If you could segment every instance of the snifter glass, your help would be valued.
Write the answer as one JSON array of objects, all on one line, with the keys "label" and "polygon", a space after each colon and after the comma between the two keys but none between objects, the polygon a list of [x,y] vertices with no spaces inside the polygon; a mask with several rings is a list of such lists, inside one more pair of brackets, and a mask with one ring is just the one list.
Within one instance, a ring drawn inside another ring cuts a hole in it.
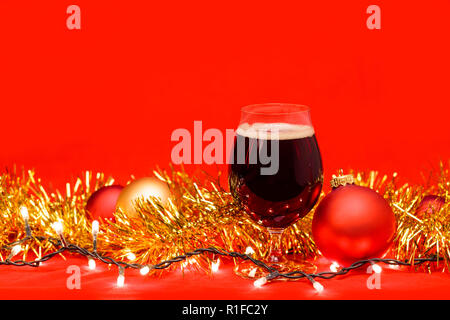
[{"label": "snifter glass", "polygon": [[[315,205],[322,189],[323,177],[322,161],[310,115],[310,109],[306,106],[291,104],[272,103],[246,106],[241,111],[241,119],[237,130],[229,167],[229,184],[232,195],[235,200],[255,222],[266,227],[270,235],[269,248],[267,256],[263,261],[283,272],[294,269],[309,272],[315,267],[301,258],[285,254],[287,248],[282,248],[281,238],[285,229],[306,215]],[[237,267],[240,274],[250,276],[252,267],[245,261]],[[261,276],[253,271],[253,277]]]}]

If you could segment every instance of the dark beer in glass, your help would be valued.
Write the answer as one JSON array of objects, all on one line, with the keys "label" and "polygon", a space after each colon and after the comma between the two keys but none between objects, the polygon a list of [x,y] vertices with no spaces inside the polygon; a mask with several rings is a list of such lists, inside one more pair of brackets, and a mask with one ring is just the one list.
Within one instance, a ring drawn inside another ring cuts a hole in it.
[{"label": "dark beer in glass", "polygon": [[279,264],[283,263],[283,257],[280,240],[282,232],[288,227],[307,214],[315,205],[321,192],[323,180],[323,172],[321,158],[314,129],[311,122],[309,109],[303,106],[284,104],[265,104],[248,106],[242,109],[241,120],[237,130],[229,167],[229,186],[233,197],[249,215],[253,220],[267,228],[271,236],[270,251],[268,258],[269,262]]}]

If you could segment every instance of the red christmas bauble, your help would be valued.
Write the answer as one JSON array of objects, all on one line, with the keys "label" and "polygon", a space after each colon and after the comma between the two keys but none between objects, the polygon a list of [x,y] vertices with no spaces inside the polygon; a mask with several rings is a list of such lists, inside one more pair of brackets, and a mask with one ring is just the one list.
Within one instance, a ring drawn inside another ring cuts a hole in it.
[{"label": "red christmas bauble", "polygon": [[416,211],[416,216],[419,218],[423,218],[431,214],[439,212],[442,208],[444,206],[445,202],[444,198],[434,195],[428,195],[423,198],[418,207]]},{"label": "red christmas bauble", "polygon": [[396,228],[396,220],[392,210],[386,200],[376,192],[368,188],[355,185],[345,185],[337,188],[330,192],[319,204],[314,215],[312,225],[312,231],[315,243],[325,257],[342,265],[347,266],[359,260],[380,257],[386,252],[392,242]]},{"label": "red christmas bauble", "polygon": [[123,188],[122,186],[118,185],[113,185],[111,186],[106,186],[99,189],[92,194],[88,200],[86,208],[92,220],[104,219],[108,219],[115,222],[114,213],[116,209],[116,205],[119,195]]},{"label": "red christmas bauble", "polygon": [[[416,217],[420,219],[426,219],[432,216],[432,219],[436,219],[442,223],[442,225],[445,225],[445,215],[439,215],[439,212],[445,204],[445,198],[435,195],[426,195],[422,200],[418,206],[415,213]],[[430,255],[438,254],[436,246],[426,252]],[[417,243],[420,247],[420,245],[425,245],[427,238],[420,238]]]}]

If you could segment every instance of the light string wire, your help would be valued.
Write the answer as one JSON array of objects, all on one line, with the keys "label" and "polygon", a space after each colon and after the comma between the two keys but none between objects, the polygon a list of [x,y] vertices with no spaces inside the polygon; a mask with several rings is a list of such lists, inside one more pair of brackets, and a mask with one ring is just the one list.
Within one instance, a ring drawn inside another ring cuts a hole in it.
[{"label": "light string wire", "polygon": [[[155,177],[166,183],[171,194],[166,205],[150,197],[136,203],[137,216],[131,216],[121,210],[114,213],[115,222],[105,220],[105,226],[96,226],[98,237],[102,243],[99,253],[121,260],[144,263],[151,265],[195,249],[213,247],[235,252],[246,252],[251,249],[255,258],[264,257],[267,253],[267,234],[262,226],[255,224],[233,200],[232,196],[220,184],[219,177],[206,175],[206,179],[177,170],[171,167],[171,171],[154,171]],[[0,248],[29,234],[26,224],[33,229],[34,234],[56,238],[55,227],[64,224],[64,238],[84,248],[96,248],[93,228],[91,235],[88,230],[95,227],[91,217],[85,209],[87,201],[94,191],[113,184],[114,179],[105,177],[102,173],[85,172],[85,178],[78,177],[73,187],[67,182],[65,196],[58,191],[50,193],[44,189],[40,179],[36,178],[33,170],[24,171],[20,174],[15,170],[0,176],[0,210],[2,217],[0,225],[4,232],[0,236]],[[423,185],[411,185],[398,181],[396,172],[391,178],[387,175],[378,175],[377,171],[354,171],[355,184],[375,190],[389,202],[397,219],[397,232],[388,256],[402,261],[406,259],[411,262],[416,257],[423,258],[434,254],[443,258],[444,265],[450,270],[450,249],[448,240],[450,236],[450,172],[442,162],[439,172],[431,171],[429,180]],[[322,256],[312,238],[311,224],[315,209],[287,230],[283,239],[283,244],[287,252],[302,255],[305,259]],[[188,264],[205,271],[209,268],[213,272],[218,269],[219,260],[213,262],[214,255],[199,255],[181,264],[182,269]],[[30,251],[38,257],[53,250],[53,246],[48,242],[41,243],[37,240],[21,248],[24,260]],[[430,195],[441,200],[428,209],[421,204]],[[0,251],[0,260],[4,261],[10,252]],[[329,270],[337,271],[339,266],[334,261]],[[95,259],[91,259],[88,265],[95,270]],[[373,265],[373,271],[377,272],[381,266]],[[250,270],[254,278],[257,268]]]},{"label": "light string wire", "polygon": [[[445,262],[446,267],[450,253],[448,245],[448,204],[426,216],[417,214],[412,211],[424,194],[438,194],[446,204],[450,196],[449,172],[441,163],[440,182],[435,186],[413,188],[406,184],[399,188],[395,181],[396,173],[390,183],[386,175],[377,179],[377,172],[371,171],[369,177],[360,172],[356,176],[357,184],[371,188],[383,195],[392,205],[400,226],[391,252],[395,259],[378,259],[362,260],[343,268],[333,262],[330,271],[309,274],[302,271],[296,271],[283,273],[251,256],[264,256],[264,251],[260,245],[264,239],[252,242],[254,235],[261,232],[247,233],[233,226],[225,238],[221,233],[220,238],[228,244],[224,248],[209,236],[200,241],[195,241],[190,248],[165,251],[164,255],[146,264],[130,263],[121,261],[132,245],[134,249],[145,248],[153,248],[154,242],[143,242],[142,238],[149,229],[167,236],[166,241],[176,239],[172,236],[182,230],[185,236],[182,240],[192,239],[198,230],[209,228],[219,220],[221,228],[238,219],[240,210],[232,206],[229,194],[224,192],[218,182],[211,191],[183,172],[172,171],[172,175],[165,173],[159,178],[170,186],[176,195],[183,196],[181,204],[171,204],[167,210],[151,199],[139,202],[137,206],[139,218],[132,220],[141,224],[129,224],[126,215],[119,210],[116,215],[119,224],[110,223],[111,233],[107,233],[101,254],[97,254],[97,236],[99,232],[98,221],[92,221],[92,238],[83,230],[89,227],[84,216],[79,214],[91,190],[97,190],[101,186],[113,183],[103,181],[102,174],[97,174],[95,185],[91,180],[91,173],[86,171],[86,188],[79,190],[83,183],[79,178],[72,191],[68,186],[66,201],[59,192],[50,198],[41,185],[34,180],[33,172],[28,172],[30,180],[25,182],[9,174],[0,178],[0,190],[3,202],[4,221],[10,221],[4,228],[22,227],[15,213],[20,213],[23,219],[25,232],[22,239],[10,243],[3,241],[0,253],[0,265],[28,266],[37,267],[46,261],[65,252],[75,252],[87,257],[89,268],[93,271],[96,259],[108,265],[115,265],[119,268],[118,286],[123,286],[126,268],[140,269],[140,274],[145,275],[155,269],[166,269],[180,261],[183,268],[189,257],[205,256],[205,261],[215,254],[250,261],[268,273],[254,282],[255,286],[263,285],[269,281],[283,278],[296,280],[304,278],[310,281],[316,290],[320,292],[324,288],[315,279],[329,279],[346,274],[369,263],[376,274],[382,271],[381,267],[376,262],[388,264],[393,268],[401,265],[414,267],[429,262]],[[303,247],[310,244],[306,253],[318,253],[310,236],[310,230],[300,233],[301,228],[294,224],[295,231],[287,244],[288,247]],[[186,226],[192,227],[188,217],[180,212],[198,212],[202,219],[209,217],[215,218],[193,226],[195,232],[186,234]],[[30,205],[33,212],[39,212],[38,219],[44,219],[43,223],[31,225],[40,236],[32,236],[28,210],[25,204]],[[31,247],[37,257],[35,261],[24,261]],[[231,241],[238,232],[243,239],[238,245]],[[215,217],[211,212],[226,212],[228,216]],[[214,267],[211,263],[211,272],[217,269],[221,259],[216,259]],[[253,252],[252,247],[247,247],[245,254],[241,253],[243,245],[252,245],[257,252]],[[12,260],[23,250],[23,260]],[[57,250],[42,256],[40,248],[44,248],[45,253],[51,251],[53,247]],[[34,249],[32,240],[39,244],[39,253]],[[157,249],[166,248],[162,243],[156,243]],[[10,253],[4,261],[2,250]],[[291,242],[300,237],[307,242]],[[63,232],[63,222],[67,226],[66,237]],[[20,197],[29,196],[30,192],[35,195],[25,200]],[[92,244],[93,251],[84,249]],[[57,199],[56,204],[51,204],[50,199]],[[310,220],[302,226],[309,228]],[[74,225],[83,225],[78,228],[74,231]],[[36,196],[38,188],[43,193]],[[137,261],[135,256],[127,260]],[[18,230],[19,237],[23,233]]]},{"label": "light string wire", "polygon": [[90,259],[95,259],[109,265],[116,265],[119,269],[118,286],[122,288],[124,281],[124,271],[128,268],[146,270],[140,274],[147,274],[150,269],[163,269],[167,268],[173,264],[184,261],[190,257],[205,254],[213,254],[250,261],[256,266],[261,268],[268,272],[267,275],[255,281],[254,285],[259,287],[269,281],[281,278],[296,280],[305,278],[311,282],[315,289],[319,292],[323,291],[323,286],[316,281],[315,278],[326,279],[331,279],[335,277],[344,275],[367,264],[383,263],[390,265],[398,265],[415,267],[427,262],[437,262],[444,258],[434,255],[423,258],[416,258],[411,262],[388,258],[377,258],[361,260],[354,263],[348,267],[342,267],[337,272],[329,271],[309,274],[299,270],[283,273],[261,261],[254,258],[248,254],[217,249],[213,247],[205,248],[199,248],[174,257],[154,265],[150,265],[135,263],[129,263],[98,254],[97,250],[90,251],[77,245],[63,241],[63,237],[57,238],[37,236],[32,235],[6,245],[1,249],[13,251],[16,246],[20,246],[30,240],[48,241],[58,249],[56,251],[43,255],[41,258],[31,261],[20,259],[13,261],[11,256],[4,261],[0,261],[0,265],[24,266],[39,267],[42,263],[47,261],[64,252],[78,253]]}]

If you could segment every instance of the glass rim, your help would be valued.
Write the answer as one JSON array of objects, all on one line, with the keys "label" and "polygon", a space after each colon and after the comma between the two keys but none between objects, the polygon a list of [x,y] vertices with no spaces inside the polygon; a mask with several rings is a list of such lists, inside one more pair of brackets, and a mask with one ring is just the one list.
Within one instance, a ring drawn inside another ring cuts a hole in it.
[{"label": "glass rim", "polygon": [[[253,104],[242,107],[241,111],[248,114],[261,115],[285,115],[302,113],[310,111],[310,107],[301,104],[289,103],[262,103],[258,104]],[[276,106],[283,108],[291,110],[281,111],[275,111],[263,110],[268,108],[278,107]]]}]

